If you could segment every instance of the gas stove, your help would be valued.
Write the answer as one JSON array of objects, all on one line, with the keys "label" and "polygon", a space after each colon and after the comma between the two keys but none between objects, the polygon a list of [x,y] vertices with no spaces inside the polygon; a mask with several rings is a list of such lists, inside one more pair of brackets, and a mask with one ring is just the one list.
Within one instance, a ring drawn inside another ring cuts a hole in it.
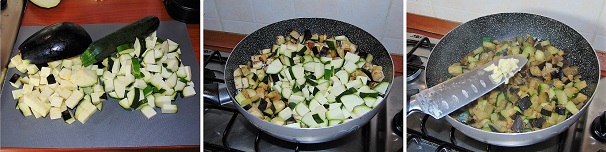
[{"label": "gas stove", "polygon": [[[399,85],[392,85],[391,92],[391,96],[387,97],[385,107],[379,112],[364,126],[348,135],[336,140],[323,143],[313,144],[300,144],[284,141],[273,137],[260,131],[241,115],[232,102],[229,95],[220,95],[218,89],[225,89],[223,73],[228,71],[223,71],[229,53],[209,50],[204,50],[203,54],[204,56],[204,114],[203,118],[204,126],[204,151],[316,151],[345,151],[349,152],[362,151],[403,151],[403,115],[402,117],[403,101],[401,96],[397,97],[403,90],[403,86]],[[392,84],[402,84],[404,77],[396,77]]]},{"label": "gas stove", "polygon": [[[528,146],[518,147],[504,147],[496,146],[481,142],[465,135],[453,127],[444,119],[440,119],[436,120],[428,115],[420,113],[414,113],[407,117],[407,151],[440,151],[444,150],[449,151],[543,151],[547,152],[556,151],[602,151],[606,150],[606,140],[599,140],[592,127],[601,128],[599,134],[606,136],[606,116],[604,116],[601,123],[593,124],[595,118],[605,113],[606,107],[606,95],[597,93],[588,109],[587,113],[575,123],[567,130],[542,142]],[[413,33],[407,33],[407,79],[406,86],[407,100],[413,95],[427,88],[425,84],[425,73],[423,69],[426,65],[432,50],[433,46],[439,42],[439,39],[427,38],[421,35]],[[606,80],[602,80],[598,89],[596,92],[602,92],[606,91]]]}]

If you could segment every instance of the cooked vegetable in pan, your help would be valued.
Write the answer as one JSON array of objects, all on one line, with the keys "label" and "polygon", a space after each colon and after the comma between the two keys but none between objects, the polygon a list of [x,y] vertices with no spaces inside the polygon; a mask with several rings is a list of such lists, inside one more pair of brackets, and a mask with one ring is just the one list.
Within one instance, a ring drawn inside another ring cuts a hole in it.
[{"label": "cooked vegetable in pan", "polygon": [[308,29],[302,33],[293,30],[289,35],[276,37],[276,42],[272,48],[260,50],[260,54],[252,56],[247,65],[241,65],[234,72],[235,88],[239,90],[235,98],[239,105],[255,116],[278,125],[300,128],[317,128],[337,125],[359,117],[370,111],[383,99],[388,87],[388,82],[383,82],[384,76],[381,66],[372,64],[373,58],[372,54],[357,51],[357,46],[350,41],[346,36],[338,36],[330,37],[325,34],[312,34]]},{"label": "cooked vegetable in pan", "polygon": [[501,86],[454,113],[450,115],[461,122],[482,130],[503,133],[518,133],[538,130],[558,124],[579,111],[587,103],[588,97],[580,91],[588,86],[579,73],[577,66],[570,65],[564,57],[564,51],[552,45],[549,40],[539,41],[529,34],[508,40],[499,41],[488,38],[482,38],[482,45],[471,52],[458,62],[451,65],[447,70],[451,75],[456,76],[497,58],[507,55],[519,55],[530,59],[524,68],[509,79],[509,83]]}]

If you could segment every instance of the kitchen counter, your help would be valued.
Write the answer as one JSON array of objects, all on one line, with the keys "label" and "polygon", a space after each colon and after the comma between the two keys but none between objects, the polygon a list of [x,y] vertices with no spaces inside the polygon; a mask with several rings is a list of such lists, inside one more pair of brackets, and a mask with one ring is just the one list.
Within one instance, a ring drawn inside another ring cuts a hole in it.
[{"label": "kitchen counter", "polygon": [[[143,17],[153,15],[157,16],[162,21],[170,21],[174,20],[167,13],[161,0],[153,0],[155,1],[145,0],[113,1],[109,0],[63,0],[58,6],[50,9],[45,9],[28,2],[21,26],[45,26],[59,22],[73,22],[79,24],[96,24],[119,23],[131,23]],[[94,148],[78,148],[74,149],[58,148],[49,149],[29,148],[2,148],[1,151],[122,151],[126,150],[131,151],[199,151],[200,146],[183,146],[178,145],[174,146],[142,147]],[[188,33],[191,40],[198,63],[200,63],[200,24],[187,24]]]},{"label": "kitchen counter", "polygon": [[[28,2],[22,22],[22,26],[45,26],[59,22],[73,22],[79,24],[91,24],[114,23],[130,23],[146,16],[156,15],[161,21],[170,21],[174,20],[168,14],[161,0],[130,0],[126,1],[98,0],[63,0],[59,5],[51,9],[47,9],[39,7],[30,2]],[[188,32],[199,64],[200,58],[200,24],[187,24]]]},{"label": "kitchen counter", "polygon": [[[204,30],[204,49],[216,50],[226,52],[231,52],[233,49],[246,35],[240,34],[223,32],[207,30]],[[394,66],[395,74],[393,74],[397,77],[402,75],[404,71],[403,66],[403,56],[398,54],[391,54]]]},{"label": "kitchen counter", "polygon": [[[406,27],[407,32],[411,33],[415,33],[423,35],[434,38],[440,39],[446,34],[453,29],[460,25],[461,23],[444,20],[415,14],[407,13],[407,23]],[[606,52],[596,50],[600,64],[601,68],[601,75],[602,77],[606,76]]]}]

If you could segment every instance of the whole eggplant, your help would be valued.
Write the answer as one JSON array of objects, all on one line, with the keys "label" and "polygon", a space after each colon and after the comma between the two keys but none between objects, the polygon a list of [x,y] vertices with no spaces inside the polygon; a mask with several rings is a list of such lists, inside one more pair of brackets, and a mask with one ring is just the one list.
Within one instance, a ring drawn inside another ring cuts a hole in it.
[{"label": "whole eggplant", "polygon": [[60,22],[47,26],[26,39],[18,48],[20,51],[24,60],[28,60],[30,64],[39,64],[73,57],[82,54],[92,42],[90,35],[86,31],[86,30],[77,24],[69,22]]}]

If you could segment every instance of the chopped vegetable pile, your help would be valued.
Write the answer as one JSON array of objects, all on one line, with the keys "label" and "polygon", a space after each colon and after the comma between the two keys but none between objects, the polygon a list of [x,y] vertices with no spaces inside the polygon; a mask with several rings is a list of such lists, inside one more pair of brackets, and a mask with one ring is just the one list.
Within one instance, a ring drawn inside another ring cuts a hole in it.
[{"label": "chopped vegetable pile", "polygon": [[357,47],[345,36],[328,37],[326,33],[322,34],[311,34],[310,30],[305,30],[303,35],[293,30],[289,35],[276,37],[276,42],[272,48],[260,50],[260,54],[252,56],[248,64],[239,66],[234,72],[235,88],[240,91],[235,97],[236,101],[251,114],[259,118],[278,125],[299,128],[317,128],[337,125],[359,117],[370,111],[382,101],[388,87],[388,82],[383,82],[384,76],[381,66],[372,64],[373,56],[367,53],[356,51]]},{"label": "chopped vegetable pile", "polygon": [[84,124],[97,110],[101,111],[104,103],[107,99],[107,95],[120,101],[112,104],[118,104],[127,110],[140,109],[144,116],[149,119],[157,113],[153,107],[159,107],[162,113],[177,113],[177,106],[172,104],[179,92],[185,98],[196,94],[192,80],[191,70],[189,66],[183,65],[180,58],[181,53],[177,43],[168,40],[162,40],[154,36],[155,32],[143,40],[133,39],[134,44],[124,44],[116,48],[118,53],[98,63],[85,67],[79,56],[67,59],[49,62],[45,64],[29,64],[27,60],[22,60],[21,54],[14,55],[9,64],[9,68],[16,68],[19,72],[10,77],[10,84],[16,88],[12,92],[13,97],[17,104],[16,109],[20,110],[26,117],[33,114],[36,118],[45,117],[50,113],[50,119],[61,119],[70,124],[77,120]]},{"label": "chopped vegetable pile", "polygon": [[459,62],[453,64],[447,69],[451,75],[456,76],[497,58],[508,55],[519,55],[530,59],[522,70],[509,79],[509,84],[504,84],[450,115],[460,122],[487,131],[503,133],[519,133],[540,130],[557,124],[577,113],[588,102],[588,97],[581,92],[587,85],[579,73],[578,67],[569,64],[564,57],[564,51],[555,47],[547,40],[540,42],[527,34],[525,39],[522,35],[511,40],[498,41],[487,38],[482,38],[483,45],[472,51]]}]

